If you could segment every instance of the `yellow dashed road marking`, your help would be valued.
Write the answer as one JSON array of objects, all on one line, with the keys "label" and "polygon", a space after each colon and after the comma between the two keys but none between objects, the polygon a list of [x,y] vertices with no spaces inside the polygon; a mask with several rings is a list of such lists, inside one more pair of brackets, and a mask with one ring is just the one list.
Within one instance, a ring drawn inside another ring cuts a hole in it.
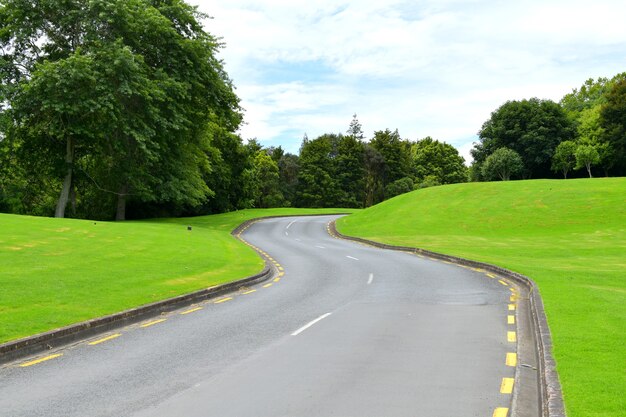
[{"label": "yellow dashed road marking", "polygon": [[280,281],[280,277],[278,277],[274,279],[273,282],[279,282]]},{"label": "yellow dashed road marking", "polygon": [[250,290],[242,293],[245,295],[250,294],[255,292],[258,291],[254,289],[252,290]]},{"label": "yellow dashed road marking", "polygon": [[27,367],[44,362],[64,355],[62,354],[55,354],[34,360],[20,364],[19,366],[22,367]]},{"label": "yellow dashed road marking", "polygon": [[498,282],[503,285],[506,286],[508,286],[508,283],[502,280],[499,280]]},{"label": "yellow dashed road marking", "polygon": [[92,342],[88,343],[90,345],[95,345],[114,339],[119,337],[122,335],[119,333],[115,334],[114,334]]},{"label": "yellow dashed road marking", "polygon": [[513,315],[508,315],[507,320],[507,324],[515,324],[515,316]]},{"label": "yellow dashed road marking", "polygon": [[223,303],[229,301],[233,299],[232,297],[225,297],[227,298],[223,298],[214,302],[214,304],[218,304]]},{"label": "yellow dashed road marking", "polygon": [[512,393],[513,390],[514,380],[513,378],[503,378],[501,383],[500,392],[504,394],[508,394]]},{"label": "yellow dashed road marking", "polygon": [[492,417],[507,417],[509,409],[507,408],[496,408],[494,411],[494,412]]},{"label": "yellow dashed road marking", "polygon": [[515,367],[517,363],[517,355],[518,354],[509,352],[509,353],[506,354],[506,365],[511,367]]},{"label": "yellow dashed road marking", "polygon": [[517,298],[516,295],[517,294],[512,294],[510,297],[510,302],[515,302]]},{"label": "yellow dashed road marking", "polygon": [[510,331],[508,332],[507,333],[507,338],[508,342],[516,342],[516,332],[514,331]]},{"label": "yellow dashed road marking", "polygon": [[184,315],[192,313],[198,311],[202,309],[202,307],[195,307],[197,308],[193,308],[180,313],[182,315]]},{"label": "yellow dashed road marking", "polygon": [[264,285],[261,287],[266,288],[270,287],[274,284],[271,283],[269,283]]},{"label": "yellow dashed road marking", "polygon": [[141,328],[149,327],[150,326],[166,321],[166,319],[160,319],[152,321],[140,325]]},{"label": "yellow dashed road marking", "polygon": [[509,304],[508,306],[508,310],[510,311],[514,311],[515,309],[515,305],[513,304]]},{"label": "yellow dashed road marking", "polygon": [[487,273],[486,276],[490,278],[495,279],[496,277],[496,276],[490,273]]}]

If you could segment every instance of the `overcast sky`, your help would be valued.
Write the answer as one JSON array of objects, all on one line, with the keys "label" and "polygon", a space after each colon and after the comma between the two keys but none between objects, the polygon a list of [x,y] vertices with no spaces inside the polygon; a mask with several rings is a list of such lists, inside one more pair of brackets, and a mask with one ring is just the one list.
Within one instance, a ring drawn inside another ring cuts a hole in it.
[{"label": "overcast sky", "polygon": [[448,0],[404,1],[367,0],[353,1],[327,0],[189,0],[214,18],[205,24],[209,32],[222,38],[226,46],[220,54],[245,109],[245,124],[240,132],[245,139],[257,137],[264,146],[281,145],[289,152],[297,153],[304,133],[313,138],[323,133],[345,133],[353,115],[357,114],[367,137],[371,137],[375,130],[398,129],[403,138],[415,140],[428,136],[453,144],[467,160],[477,132],[493,111],[507,100],[536,97],[557,100],[589,78],[610,77],[626,70],[626,0],[506,1]]}]

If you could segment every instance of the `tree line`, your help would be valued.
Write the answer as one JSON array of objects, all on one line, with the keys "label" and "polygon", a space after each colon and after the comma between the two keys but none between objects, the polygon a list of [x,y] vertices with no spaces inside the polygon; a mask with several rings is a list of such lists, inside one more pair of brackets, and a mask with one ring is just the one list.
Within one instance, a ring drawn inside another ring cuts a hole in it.
[{"label": "tree line", "polygon": [[474,161],[469,170],[454,146],[428,137],[414,141],[402,138],[397,130],[379,130],[367,139],[355,114],[345,133],[327,133],[313,139],[304,136],[298,155],[287,153],[280,147],[263,148],[257,140],[244,141],[236,133],[244,117],[233,85],[216,54],[223,45],[201,26],[207,16],[180,0],[7,0],[0,4],[0,212],[95,219],[119,219],[211,214],[253,207],[366,207],[417,188],[469,181],[564,176],[603,171],[604,175],[626,175],[626,73],[607,79],[590,80],[558,102],[535,99],[508,102],[499,107],[483,125],[472,153]]},{"label": "tree line", "polygon": [[559,103],[535,98],[518,101],[508,101],[492,113],[490,119],[485,122],[479,132],[479,140],[471,151],[474,160],[470,170],[471,179],[479,181],[518,178],[548,178],[560,175],[565,178],[570,174],[592,176],[592,172],[606,176],[626,176],[626,73],[621,73],[611,78],[589,79],[580,87],[565,95]]}]

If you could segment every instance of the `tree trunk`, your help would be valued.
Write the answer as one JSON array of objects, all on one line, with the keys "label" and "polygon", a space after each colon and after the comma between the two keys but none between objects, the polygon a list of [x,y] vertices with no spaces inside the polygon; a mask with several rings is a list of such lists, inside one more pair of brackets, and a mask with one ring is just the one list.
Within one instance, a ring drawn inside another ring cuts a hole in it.
[{"label": "tree trunk", "polygon": [[55,217],[60,218],[65,217],[65,211],[69,197],[72,184],[73,176],[74,147],[74,142],[73,138],[69,137],[66,143],[66,155],[65,160],[67,167],[67,171],[66,175],[64,179],[62,188],[57,204],[55,212]]},{"label": "tree trunk", "polygon": [[591,169],[590,168],[591,164],[587,164],[587,169],[589,176],[589,178],[593,178],[592,177]]},{"label": "tree trunk", "polygon": [[567,172],[568,172],[567,170],[563,170],[564,179],[567,179]]},{"label": "tree trunk", "polygon": [[116,221],[124,221],[125,219],[126,204],[126,200],[128,189],[128,185],[124,184],[120,189],[118,196],[116,216]]}]

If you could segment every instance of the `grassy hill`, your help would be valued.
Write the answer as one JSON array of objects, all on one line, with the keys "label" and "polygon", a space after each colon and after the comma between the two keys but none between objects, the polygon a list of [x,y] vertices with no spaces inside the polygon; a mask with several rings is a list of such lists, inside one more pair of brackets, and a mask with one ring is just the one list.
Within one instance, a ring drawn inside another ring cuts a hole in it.
[{"label": "grassy hill", "polygon": [[569,417],[626,416],[626,366],[626,178],[600,178],[575,180],[544,180],[459,184],[425,189],[402,195],[340,220],[337,228],[343,233],[392,244],[413,246],[495,264],[529,276],[538,284],[544,303],[555,345],[555,354]]},{"label": "grassy hill", "polygon": [[[254,251],[230,235],[231,230],[244,221],[252,218],[272,215],[337,213],[337,209],[314,210],[310,209],[269,209],[265,210],[247,210],[217,215],[191,218],[125,222],[121,223],[48,218],[0,214],[0,343],[178,295],[252,275],[262,270],[263,262]],[[193,231],[187,231],[187,225],[192,225]]]}]

